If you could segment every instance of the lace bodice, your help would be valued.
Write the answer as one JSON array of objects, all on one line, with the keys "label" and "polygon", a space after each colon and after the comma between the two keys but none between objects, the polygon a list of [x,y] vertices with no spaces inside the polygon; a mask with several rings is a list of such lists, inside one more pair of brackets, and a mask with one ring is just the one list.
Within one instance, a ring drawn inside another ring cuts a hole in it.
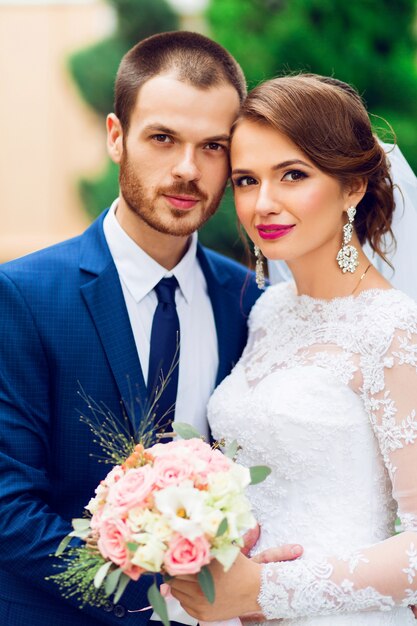
[{"label": "lace bodice", "polygon": [[[296,295],[294,285],[287,283],[270,287],[255,304],[249,320],[249,341],[240,361],[215,392],[209,404],[209,419],[215,438],[238,439],[241,448],[238,461],[248,465],[266,463],[273,471],[264,483],[251,488],[250,496],[262,530],[256,550],[288,542],[300,543],[305,549],[304,557],[296,561],[263,566],[260,604],[267,619],[288,618],[287,624],[412,624],[415,620],[407,606],[417,602],[417,306],[404,294],[394,289],[365,291],[358,296],[325,301]],[[400,519],[402,532],[395,535],[396,516]]]}]

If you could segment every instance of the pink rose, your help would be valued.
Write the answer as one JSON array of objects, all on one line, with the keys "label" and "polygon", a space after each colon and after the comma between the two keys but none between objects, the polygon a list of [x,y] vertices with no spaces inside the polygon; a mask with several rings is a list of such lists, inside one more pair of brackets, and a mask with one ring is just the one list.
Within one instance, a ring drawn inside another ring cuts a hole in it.
[{"label": "pink rose", "polygon": [[172,485],[177,485],[192,476],[194,468],[184,459],[179,458],[173,455],[156,457],[154,465],[155,476],[156,474],[155,482],[158,487],[163,488]]},{"label": "pink rose", "polygon": [[98,548],[103,557],[110,560],[123,569],[129,567],[129,551],[126,545],[130,538],[130,534],[128,529],[124,522],[119,519],[108,518],[100,520],[99,527],[99,537],[97,543]]},{"label": "pink rose", "polygon": [[210,547],[207,539],[203,536],[198,537],[192,541],[180,535],[176,535],[171,541],[164,558],[164,565],[168,574],[172,576],[179,575],[194,574],[199,572],[203,566],[210,562]]},{"label": "pink rose", "polygon": [[193,438],[187,440],[173,443],[181,443],[183,448],[189,450],[190,454],[194,455],[200,459],[204,461],[209,462],[212,455],[214,451],[212,450],[211,446],[200,439]]},{"label": "pink rose", "polygon": [[115,484],[110,487],[109,493],[106,501],[119,512],[127,511],[131,508],[141,504],[151,492],[154,485],[155,473],[150,465],[145,465],[141,467],[128,470],[125,475],[118,480]]},{"label": "pink rose", "polygon": [[231,463],[229,459],[219,450],[213,450],[209,461],[208,472],[225,472],[229,471],[231,467]]},{"label": "pink rose", "polygon": [[125,574],[130,578],[135,581],[139,580],[140,575],[146,570],[136,565],[130,564],[126,567],[121,568]]}]

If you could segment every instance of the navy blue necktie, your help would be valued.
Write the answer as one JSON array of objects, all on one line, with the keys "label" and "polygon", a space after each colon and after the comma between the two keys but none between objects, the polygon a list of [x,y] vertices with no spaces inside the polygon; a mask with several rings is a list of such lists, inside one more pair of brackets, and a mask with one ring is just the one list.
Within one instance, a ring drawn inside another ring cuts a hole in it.
[{"label": "navy blue necktie", "polygon": [[[172,432],[172,423],[174,419],[178,382],[180,335],[179,320],[175,303],[175,293],[178,283],[175,277],[161,279],[155,288],[158,299],[158,304],[153,318],[151,334],[148,377],[148,396],[151,403],[155,401],[155,395],[162,391],[160,396],[157,400],[152,412],[154,416],[153,427],[157,432]],[[158,438],[159,443],[173,440],[168,438]]]}]

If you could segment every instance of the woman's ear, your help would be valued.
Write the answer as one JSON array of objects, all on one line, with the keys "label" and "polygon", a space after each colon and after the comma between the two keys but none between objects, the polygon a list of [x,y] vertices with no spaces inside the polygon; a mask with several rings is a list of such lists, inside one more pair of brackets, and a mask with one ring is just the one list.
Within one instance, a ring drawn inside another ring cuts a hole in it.
[{"label": "woman's ear", "polygon": [[359,177],[352,180],[349,185],[347,189],[347,193],[346,198],[348,206],[353,206],[352,205],[356,207],[363,198],[366,192],[367,188],[367,179]]},{"label": "woman's ear", "polygon": [[107,148],[109,156],[116,164],[120,163],[123,152],[123,130],[119,119],[114,113],[110,113],[106,118],[107,140]]}]

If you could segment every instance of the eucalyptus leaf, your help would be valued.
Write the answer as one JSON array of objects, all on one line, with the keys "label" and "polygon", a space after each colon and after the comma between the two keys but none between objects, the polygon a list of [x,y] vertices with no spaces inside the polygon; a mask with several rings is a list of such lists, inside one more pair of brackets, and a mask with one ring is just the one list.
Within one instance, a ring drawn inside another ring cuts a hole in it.
[{"label": "eucalyptus leaf", "polygon": [[119,582],[122,572],[121,568],[118,568],[110,573],[106,578],[104,588],[106,595],[110,596],[115,590]]},{"label": "eucalyptus leaf", "polygon": [[250,468],[251,485],[254,485],[262,482],[268,477],[272,470],[267,466],[254,466]]},{"label": "eucalyptus leaf", "polygon": [[223,519],[219,525],[216,535],[216,537],[219,537],[223,535],[227,531],[228,527],[228,522],[227,518],[223,518]]},{"label": "eucalyptus leaf", "polygon": [[97,589],[100,587],[104,580],[112,564],[112,561],[108,561],[102,565],[99,569],[95,575],[94,580],[94,585]]},{"label": "eucalyptus leaf", "polygon": [[120,577],[116,592],[114,598],[114,603],[117,604],[131,579],[125,574],[123,573]]},{"label": "eucalyptus leaf", "polygon": [[213,578],[211,573],[208,567],[204,566],[201,570],[198,575],[198,581],[203,592],[205,596],[210,603],[214,603],[215,597],[215,590]]},{"label": "eucalyptus leaf", "polygon": [[201,434],[194,428],[190,424],[178,422],[175,422],[173,426],[175,431],[181,438],[185,440],[195,438],[201,439]]},{"label": "eucalyptus leaf", "polygon": [[55,551],[55,556],[60,556],[65,550],[70,542],[72,538],[72,536],[70,535],[66,535],[62,540],[57,548],[56,553]]},{"label": "eucalyptus leaf", "polygon": [[237,440],[233,440],[229,445],[224,452],[225,456],[231,459],[233,459],[236,455],[239,448],[239,446]]},{"label": "eucalyptus leaf", "polygon": [[169,621],[167,607],[166,602],[155,583],[154,582],[148,590],[147,596],[150,603],[154,610],[159,616],[164,626],[169,626]]}]

